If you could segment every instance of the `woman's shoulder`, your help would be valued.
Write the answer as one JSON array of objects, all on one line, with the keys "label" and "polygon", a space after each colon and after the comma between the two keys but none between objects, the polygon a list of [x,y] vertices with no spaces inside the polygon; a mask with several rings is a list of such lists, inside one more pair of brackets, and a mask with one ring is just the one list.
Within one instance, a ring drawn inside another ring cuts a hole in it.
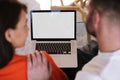
[{"label": "woman's shoulder", "polygon": [[68,80],[68,78],[66,74],[58,67],[52,58],[49,54],[50,53],[45,52],[47,51],[43,51],[40,53],[44,54],[48,62],[51,64],[52,68],[52,74],[50,80]]},{"label": "woman's shoulder", "polygon": [[26,80],[27,78],[27,73],[26,75],[27,69],[27,60],[26,62],[27,57],[26,56],[14,55],[12,59],[4,68],[0,69],[0,75],[4,75],[0,77],[0,80],[10,80],[8,79],[13,80],[15,80],[15,75],[16,77],[16,79],[19,80]]}]

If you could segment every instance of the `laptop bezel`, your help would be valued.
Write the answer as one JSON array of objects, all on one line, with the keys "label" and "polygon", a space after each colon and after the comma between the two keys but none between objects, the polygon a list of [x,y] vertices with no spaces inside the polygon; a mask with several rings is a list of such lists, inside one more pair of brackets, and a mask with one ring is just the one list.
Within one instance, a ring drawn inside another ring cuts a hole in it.
[{"label": "laptop bezel", "polygon": [[[30,18],[31,26],[30,24],[31,28],[31,40],[42,41],[65,41],[76,40],[76,10],[33,10],[31,11],[30,12]],[[32,17],[32,13],[40,13],[38,12],[42,13],[41,12],[43,13],[46,12],[44,13],[49,12],[74,12],[74,28],[75,26],[74,31],[74,38],[56,38],[58,39],[54,38],[33,38],[33,28]]]}]

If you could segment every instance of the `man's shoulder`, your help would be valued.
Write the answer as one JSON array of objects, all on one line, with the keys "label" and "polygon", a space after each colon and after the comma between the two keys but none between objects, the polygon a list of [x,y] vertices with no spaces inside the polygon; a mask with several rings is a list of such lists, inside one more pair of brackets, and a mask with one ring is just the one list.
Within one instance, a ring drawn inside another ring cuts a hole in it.
[{"label": "man's shoulder", "polygon": [[[106,67],[108,66],[106,65],[110,62],[107,60],[105,61],[99,58],[99,56],[96,56],[82,68],[82,73],[85,73],[83,72],[87,73],[91,73],[95,75],[97,74],[101,75]],[[81,72],[81,71],[80,70],[80,72]]]},{"label": "man's shoulder", "polygon": [[75,80],[102,80],[99,75],[87,72],[83,71],[79,71],[76,76]]}]

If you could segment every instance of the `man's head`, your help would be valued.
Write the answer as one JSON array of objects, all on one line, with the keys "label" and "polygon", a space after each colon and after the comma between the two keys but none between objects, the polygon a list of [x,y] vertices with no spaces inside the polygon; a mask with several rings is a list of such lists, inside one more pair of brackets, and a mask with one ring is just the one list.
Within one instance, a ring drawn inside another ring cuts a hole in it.
[{"label": "man's head", "polygon": [[[94,36],[96,36],[96,32],[95,27],[102,26],[104,25],[103,22],[105,23],[106,22],[108,24],[107,27],[112,27],[109,25],[120,25],[120,4],[119,0],[90,0],[90,2],[88,8],[89,8],[88,13],[89,11],[86,22],[86,26],[88,33],[89,33]],[[102,23],[99,21],[103,21]],[[106,24],[105,25],[106,27]],[[120,30],[120,27],[119,28]]]}]

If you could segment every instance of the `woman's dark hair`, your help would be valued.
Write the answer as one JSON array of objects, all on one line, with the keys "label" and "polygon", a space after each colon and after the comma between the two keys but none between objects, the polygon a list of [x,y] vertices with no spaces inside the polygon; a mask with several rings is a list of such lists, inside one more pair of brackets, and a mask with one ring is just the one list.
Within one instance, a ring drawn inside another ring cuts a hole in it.
[{"label": "woman's dark hair", "polygon": [[10,29],[15,29],[17,24],[19,20],[19,17],[22,9],[23,10],[27,13],[27,9],[26,5],[25,5],[21,3],[16,0],[4,0],[0,1],[0,68],[2,68],[8,64],[12,58],[14,54],[14,49],[11,43],[10,43],[6,40],[5,35],[6,30],[12,28]]}]

